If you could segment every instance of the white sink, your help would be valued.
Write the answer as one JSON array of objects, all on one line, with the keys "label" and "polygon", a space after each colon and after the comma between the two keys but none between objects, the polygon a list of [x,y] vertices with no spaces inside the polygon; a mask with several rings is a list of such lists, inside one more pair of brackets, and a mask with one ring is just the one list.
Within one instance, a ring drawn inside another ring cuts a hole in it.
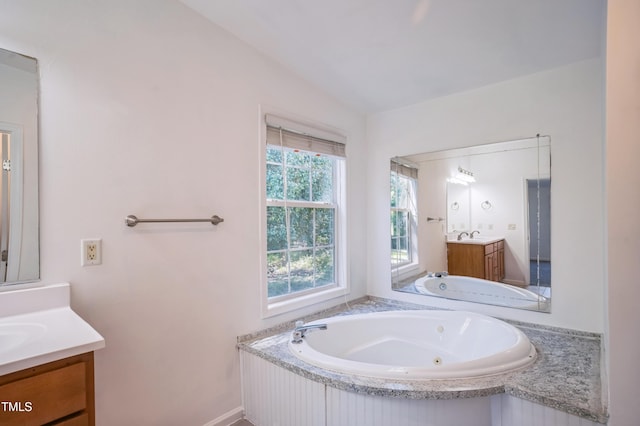
[{"label": "white sink", "polygon": [[102,336],[72,310],[69,305],[70,297],[69,283],[0,292],[0,376],[24,369],[103,348],[105,344]]},{"label": "white sink", "polygon": [[0,354],[8,352],[22,345],[40,338],[46,333],[46,327],[44,324],[30,323],[17,323],[10,323],[0,324]]},{"label": "white sink", "polygon": [[447,240],[448,243],[473,244],[482,244],[480,245],[488,244],[499,241],[505,238],[501,236],[474,236],[474,238],[469,238],[467,235],[460,240],[457,239],[457,236],[449,236]]}]

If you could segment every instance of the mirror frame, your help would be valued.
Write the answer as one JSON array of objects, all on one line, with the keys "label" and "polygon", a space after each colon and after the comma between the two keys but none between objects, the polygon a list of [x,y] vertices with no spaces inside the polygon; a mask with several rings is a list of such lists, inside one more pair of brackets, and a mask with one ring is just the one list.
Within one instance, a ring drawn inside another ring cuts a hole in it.
[{"label": "mirror frame", "polygon": [[[0,290],[11,285],[40,281],[39,191],[39,127],[40,89],[39,66],[37,59],[23,54],[0,48],[0,70],[4,73],[6,82],[4,104],[0,104],[0,128],[3,134],[3,144],[6,149],[0,150],[6,156],[8,151],[9,157],[3,163],[3,176],[0,180],[0,188],[8,189],[6,208],[0,202],[0,213],[4,210],[9,214],[0,214],[0,241],[6,253],[0,260],[6,262],[5,266],[0,267]],[[5,180],[6,173],[11,173],[10,178]],[[16,81],[24,83],[19,85]]]}]

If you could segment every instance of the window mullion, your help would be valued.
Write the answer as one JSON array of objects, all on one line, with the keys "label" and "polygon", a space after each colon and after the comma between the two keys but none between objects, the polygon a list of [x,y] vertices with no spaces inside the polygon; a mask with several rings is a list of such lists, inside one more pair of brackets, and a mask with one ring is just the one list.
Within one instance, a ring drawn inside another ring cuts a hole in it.
[{"label": "window mullion", "polygon": [[312,260],[313,282],[313,287],[316,288],[316,277],[317,279],[316,270],[316,214],[316,208],[313,208],[312,213]]},{"label": "window mullion", "polygon": [[288,293],[291,293],[291,241],[290,218],[288,203],[288,175],[287,170],[288,166],[285,153],[283,148],[281,145],[282,159],[283,185],[284,194],[283,195],[285,218],[286,244],[287,242],[286,256],[287,278],[287,289]]}]

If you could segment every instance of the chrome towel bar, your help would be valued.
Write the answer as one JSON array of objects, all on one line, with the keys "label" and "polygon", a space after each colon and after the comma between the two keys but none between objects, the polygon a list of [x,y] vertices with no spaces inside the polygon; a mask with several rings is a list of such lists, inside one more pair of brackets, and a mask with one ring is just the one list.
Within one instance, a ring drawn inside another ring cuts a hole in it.
[{"label": "chrome towel bar", "polygon": [[149,223],[172,222],[208,222],[213,225],[217,225],[222,222],[224,222],[224,219],[216,215],[215,215],[208,219],[140,219],[134,215],[128,215],[125,219],[125,224],[130,227],[134,227],[139,223]]}]

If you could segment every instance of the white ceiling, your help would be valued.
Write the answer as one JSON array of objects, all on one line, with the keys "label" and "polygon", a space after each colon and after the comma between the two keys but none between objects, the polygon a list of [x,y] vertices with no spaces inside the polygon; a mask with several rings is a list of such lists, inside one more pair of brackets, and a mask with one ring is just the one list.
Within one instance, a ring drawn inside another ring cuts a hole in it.
[{"label": "white ceiling", "polygon": [[429,99],[475,88],[602,55],[606,6],[606,0],[276,0],[179,0],[184,4],[347,104],[367,113],[397,108]]}]

